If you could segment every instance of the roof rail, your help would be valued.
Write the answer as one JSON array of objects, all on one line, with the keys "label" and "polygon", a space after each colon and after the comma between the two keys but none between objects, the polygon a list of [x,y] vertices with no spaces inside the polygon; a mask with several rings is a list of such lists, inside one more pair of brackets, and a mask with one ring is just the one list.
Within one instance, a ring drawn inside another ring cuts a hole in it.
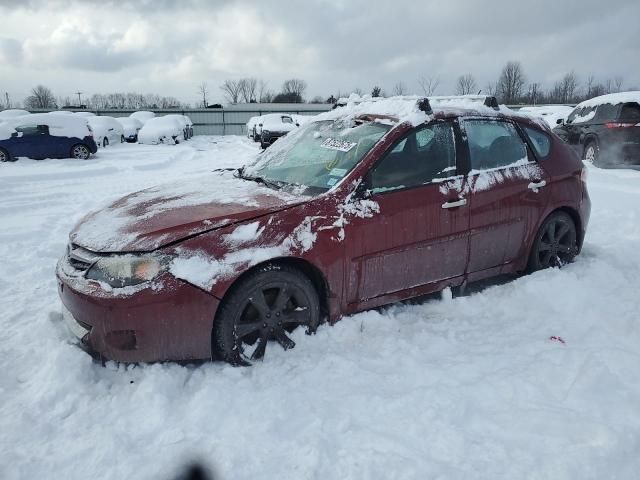
[{"label": "roof rail", "polygon": [[433,102],[449,102],[459,100],[465,100],[478,103],[481,103],[486,106],[495,109],[499,109],[499,105],[496,96],[478,95],[461,95],[459,96],[433,96],[429,98]]},{"label": "roof rail", "polygon": [[428,97],[423,97],[425,98],[422,98],[417,101],[417,105],[419,110],[424,112],[427,114],[431,114],[433,113]]}]

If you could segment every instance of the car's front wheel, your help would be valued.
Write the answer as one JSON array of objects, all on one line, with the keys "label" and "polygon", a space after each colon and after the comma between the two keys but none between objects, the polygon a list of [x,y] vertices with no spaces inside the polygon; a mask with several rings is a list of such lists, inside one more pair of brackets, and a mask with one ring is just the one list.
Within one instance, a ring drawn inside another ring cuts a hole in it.
[{"label": "car's front wheel", "polygon": [[0,162],[4,162],[15,161],[15,159],[13,159],[9,153],[9,152],[4,149],[0,148]]},{"label": "car's front wheel", "polygon": [[527,270],[531,272],[551,267],[560,267],[573,261],[578,252],[577,237],[577,231],[575,223],[571,216],[565,212],[561,211],[557,211],[549,216],[542,224],[534,240],[533,246],[531,251]]},{"label": "car's front wheel", "polygon": [[77,144],[72,147],[71,152],[71,156],[72,158],[81,159],[85,160],[89,158],[90,154],[90,152],[89,148],[85,145],[81,144]]},{"label": "car's front wheel", "polygon": [[278,344],[286,350],[295,347],[295,342],[287,335],[299,326],[305,327],[308,333],[314,333],[320,321],[319,297],[316,290],[309,278],[296,269],[283,265],[265,265],[239,281],[224,300],[217,315],[212,340],[214,352],[224,360],[235,365],[249,365],[254,361],[263,359],[268,345]]}]

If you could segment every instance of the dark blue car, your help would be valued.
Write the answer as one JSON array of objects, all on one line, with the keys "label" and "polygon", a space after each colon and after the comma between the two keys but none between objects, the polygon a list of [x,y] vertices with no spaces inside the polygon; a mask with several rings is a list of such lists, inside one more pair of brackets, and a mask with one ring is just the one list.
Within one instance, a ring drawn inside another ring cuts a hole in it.
[{"label": "dark blue car", "polygon": [[86,159],[98,150],[90,128],[85,118],[61,114],[35,114],[12,119],[0,124],[0,161],[14,161],[19,157],[26,157],[34,159],[57,158],[70,158]]}]

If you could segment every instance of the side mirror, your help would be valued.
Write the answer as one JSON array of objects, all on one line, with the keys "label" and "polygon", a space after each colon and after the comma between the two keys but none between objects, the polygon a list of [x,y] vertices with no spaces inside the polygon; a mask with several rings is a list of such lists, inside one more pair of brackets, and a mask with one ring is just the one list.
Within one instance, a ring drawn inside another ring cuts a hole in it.
[{"label": "side mirror", "polygon": [[301,125],[298,123],[294,124],[298,127]]},{"label": "side mirror", "polygon": [[12,133],[11,134],[11,138],[17,138],[19,137],[19,133],[18,132],[14,132]]},{"label": "side mirror", "polygon": [[556,120],[556,124],[561,125],[565,123],[565,120],[561,118],[560,118]]}]

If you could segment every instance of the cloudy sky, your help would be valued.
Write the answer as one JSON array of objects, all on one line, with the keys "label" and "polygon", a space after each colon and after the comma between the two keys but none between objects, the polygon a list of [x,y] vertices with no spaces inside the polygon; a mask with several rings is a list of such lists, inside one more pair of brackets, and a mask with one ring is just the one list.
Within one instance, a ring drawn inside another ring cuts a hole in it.
[{"label": "cloudy sky", "polygon": [[439,94],[452,93],[457,76],[471,71],[481,87],[495,80],[506,60],[521,60],[528,79],[548,86],[572,68],[583,80],[590,74],[601,80],[617,76],[624,76],[625,86],[640,86],[640,0],[539,0],[533,3],[510,0],[389,1],[347,0],[248,1],[162,0],[0,0],[0,93],[22,100],[32,86],[40,83],[49,86],[57,96],[71,96],[78,90],[91,94],[119,91],[134,91],[174,96],[190,104],[198,101],[197,84],[207,81],[213,102],[224,100],[219,86],[225,79],[252,76],[266,80],[275,92],[286,78],[297,77],[308,81],[307,98],[360,88],[368,92],[376,83],[390,93],[395,83],[402,80],[411,92],[420,93],[419,76],[440,78]]}]

